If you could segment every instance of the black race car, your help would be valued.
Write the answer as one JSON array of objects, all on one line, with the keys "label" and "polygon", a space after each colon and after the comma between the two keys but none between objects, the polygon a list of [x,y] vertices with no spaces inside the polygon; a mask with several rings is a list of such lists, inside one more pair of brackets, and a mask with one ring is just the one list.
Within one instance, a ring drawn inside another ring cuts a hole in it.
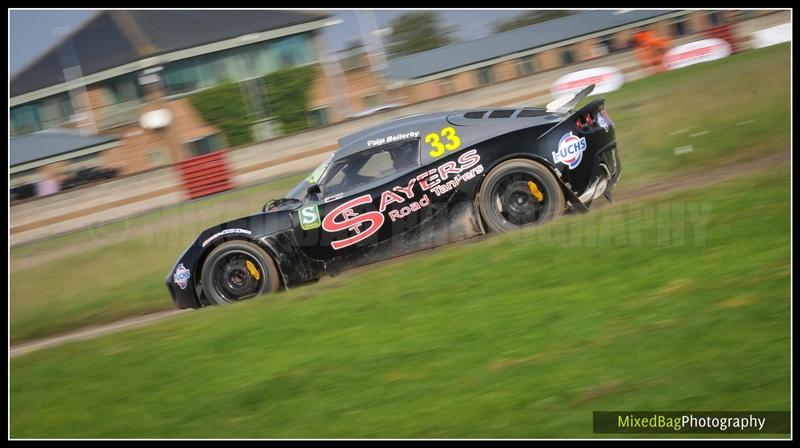
[{"label": "black race car", "polygon": [[340,139],[340,148],[285,197],[267,203],[261,213],[223,223],[203,231],[179,258],[165,280],[176,307],[189,308],[228,303],[317,280],[326,274],[489,232],[502,232],[549,221],[568,211],[587,211],[592,201],[604,195],[610,202],[611,192],[619,178],[621,167],[617,153],[614,125],[604,107],[604,98],[597,98],[575,112],[576,105],[591,92],[591,86],[574,95],[554,101],[544,108],[473,109],[405,116]]},{"label": "black race car", "polygon": [[113,168],[90,167],[77,170],[72,173],[65,179],[61,183],[59,188],[63,191],[87,184],[113,178],[118,175],[118,171]]}]

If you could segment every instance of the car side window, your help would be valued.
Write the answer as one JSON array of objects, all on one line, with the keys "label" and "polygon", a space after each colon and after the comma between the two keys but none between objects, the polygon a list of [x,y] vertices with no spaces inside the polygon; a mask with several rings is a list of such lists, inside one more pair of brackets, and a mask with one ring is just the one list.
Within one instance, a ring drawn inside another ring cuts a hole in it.
[{"label": "car side window", "polygon": [[322,182],[323,190],[326,195],[330,195],[348,191],[366,185],[397,173],[406,171],[419,166],[419,139],[413,139],[389,144],[363,151],[334,163]]}]

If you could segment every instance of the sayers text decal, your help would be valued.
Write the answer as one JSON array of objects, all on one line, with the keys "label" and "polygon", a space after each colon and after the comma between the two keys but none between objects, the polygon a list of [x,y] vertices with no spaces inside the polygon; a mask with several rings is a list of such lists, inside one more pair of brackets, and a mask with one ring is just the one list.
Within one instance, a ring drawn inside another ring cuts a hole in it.
[{"label": "sayers text decal", "polygon": [[[373,198],[369,193],[346,202],[336,208],[326,215],[322,222],[322,228],[327,232],[339,232],[347,229],[352,235],[346,238],[332,242],[331,246],[336,250],[350,246],[366,239],[375,234],[384,223],[387,216],[393,222],[429,205],[430,201],[429,193],[440,196],[454,189],[463,182],[471,180],[483,172],[483,165],[478,165],[480,157],[475,149],[462,153],[456,161],[449,161],[409,179],[406,184],[396,186],[381,193],[378,211],[356,212],[353,208],[373,203]],[[401,204],[399,208],[388,209],[394,204]]]},{"label": "sayers text decal", "polygon": [[376,211],[372,211],[360,214],[354,211],[353,208],[361,205],[367,204],[372,202],[372,195],[366,194],[346,202],[330,212],[325,218],[322,223],[323,229],[328,232],[338,232],[347,229],[355,235],[341,240],[331,242],[331,246],[336,250],[344,248],[357,243],[369,237],[378,231],[384,222],[384,217],[382,213]]}]

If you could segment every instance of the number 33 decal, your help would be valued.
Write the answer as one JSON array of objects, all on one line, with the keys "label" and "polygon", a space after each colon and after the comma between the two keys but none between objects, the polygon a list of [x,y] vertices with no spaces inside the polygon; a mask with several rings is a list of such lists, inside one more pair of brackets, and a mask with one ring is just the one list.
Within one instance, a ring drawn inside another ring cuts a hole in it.
[{"label": "number 33 decal", "polygon": [[[429,151],[430,157],[437,158],[444,154],[445,150],[454,150],[460,147],[461,142],[459,137],[456,134],[454,127],[446,127],[441,130],[440,134],[432,133],[428,134],[425,138],[425,142],[430,144],[435,150]],[[448,143],[443,144],[440,139],[440,135],[448,141]]]}]

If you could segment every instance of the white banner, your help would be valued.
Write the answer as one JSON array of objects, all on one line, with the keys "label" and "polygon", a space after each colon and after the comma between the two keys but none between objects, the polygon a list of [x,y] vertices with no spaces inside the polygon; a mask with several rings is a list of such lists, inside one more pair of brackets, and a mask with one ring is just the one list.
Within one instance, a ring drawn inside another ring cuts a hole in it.
[{"label": "white banner", "polygon": [[726,57],[731,54],[731,48],[726,40],[715,38],[710,38],[681,45],[673,48],[666,52],[663,58],[662,63],[665,68],[669,70],[676,69],[699,63],[711,61]]},{"label": "white banner", "polygon": [[752,43],[754,48],[761,48],[785,42],[791,41],[792,31],[791,23],[780,25],[762,30],[757,31],[752,34]]},{"label": "white banner", "polygon": [[560,77],[556,80],[551,88],[551,96],[555,98],[574,93],[579,91],[590,84],[596,84],[592,94],[597,94],[609,92],[619,89],[622,85],[624,81],[624,77],[622,73],[618,68],[609,66],[591,68],[567,74]]}]

